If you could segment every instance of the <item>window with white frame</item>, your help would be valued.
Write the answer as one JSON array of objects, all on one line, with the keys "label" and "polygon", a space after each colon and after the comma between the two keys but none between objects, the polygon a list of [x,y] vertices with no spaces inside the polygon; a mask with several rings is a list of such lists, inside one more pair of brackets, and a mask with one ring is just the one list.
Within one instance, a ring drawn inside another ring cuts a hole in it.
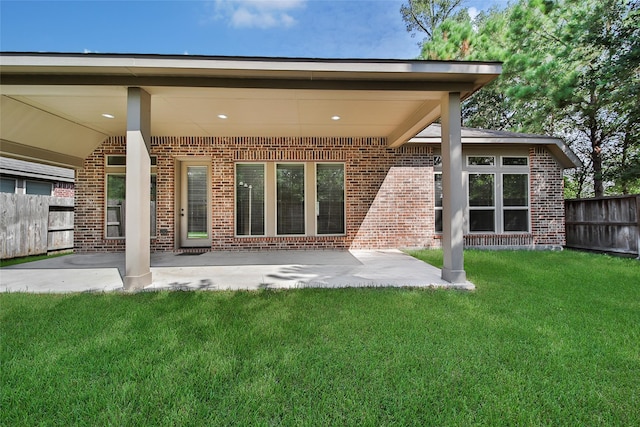
[{"label": "window with white frame", "polygon": [[528,174],[503,173],[502,178],[503,229],[506,232],[525,232],[529,231],[529,205]]},{"label": "window with white frame", "polygon": [[468,173],[468,197],[469,219],[469,232],[495,232],[495,211],[496,207],[495,198],[495,175],[491,173]]},{"label": "window with white frame", "polygon": [[528,156],[500,156],[500,163],[496,162],[496,156],[471,155],[467,157],[466,167],[468,195],[468,232],[475,233],[499,232],[504,233],[529,232],[529,189]]},{"label": "window with white frame", "polygon": [[277,235],[290,235],[305,234],[306,230],[305,223],[305,164],[278,164],[276,167],[276,189]]},{"label": "window with white frame", "polygon": [[316,226],[317,234],[321,235],[330,234],[344,234],[345,230],[345,187],[344,164],[325,164],[321,163],[316,165]]},{"label": "window with white frame", "polygon": [[345,185],[345,165],[341,163],[306,162],[302,163],[269,163],[237,163],[235,181],[236,192],[235,207],[236,233],[238,237],[246,236],[333,235],[344,235],[346,230]]},{"label": "window with white frame", "polygon": [[[530,232],[529,184],[528,155],[496,155],[474,154],[466,156],[463,171],[467,193],[466,207],[467,217],[465,232],[472,233],[507,233]],[[440,159],[440,155],[434,155],[434,200],[435,232],[442,233],[442,184],[441,163],[435,161]]]},{"label": "window with white frame", "polygon": [[[126,156],[122,155],[108,155],[106,158],[106,183],[105,232],[107,238],[125,238],[125,233],[126,182]],[[150,232],[152,237],[156,237],[156,206],[157,188],[156,157],[151,157],[150,196]]]},{"label": "window with white frame", "polygon": [[434,196],[435,218],[435,230],[438,234],[443,232],[443,196],[442,175],[441,171],[434,174]]},{"label": "window with white frame", "polygon": [[265,234],[265,164],[236,164],[236,234],[239,236],[257,236]]}]

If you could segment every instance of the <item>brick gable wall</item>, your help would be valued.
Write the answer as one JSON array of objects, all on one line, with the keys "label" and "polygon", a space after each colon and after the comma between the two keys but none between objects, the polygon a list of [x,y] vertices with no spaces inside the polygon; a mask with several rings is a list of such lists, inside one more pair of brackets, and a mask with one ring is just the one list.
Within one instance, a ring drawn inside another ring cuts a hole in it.
[{"label": "brick gable wall", "polygon": [[[434,234],[433,147],[425,145],[388,149],[383,138],[195,137],[152,137],[150,154],[157,157],[157,233],[151,244],[152,251],[171,251],[176,249],[175,185],[176,159],[207,158],[211,161],[211,178],[212,250],[303,249],[361,249],[411,247],[438,247],[441,239]],[[337,236],[234,237],[235,200],[234,166],[235,162],[264,162],[344,162],[346,182],[346,235]],[[78,252],[124,250],[124,239],[105,239],[105,155],[125,155],[126,138],[122,136],[109,138],[85,160],[84,168],[77,173],[75,246]],[[548,207],[542,212],[542,207],[556,203],[562,211],[562,172],[548,152],[531,150],[531,190],[540,188],[542,196],[532,200],[531,212],[534,222],[532,235],[518,236],[518,242],[531,238],[542,244],[562,244],[564,237],[552,224],[535,224],[537,218],[556,218],[557,212]],[[541,177],[534,178],[533,167]],[[559,195],[552,194],[560,188]]]}]

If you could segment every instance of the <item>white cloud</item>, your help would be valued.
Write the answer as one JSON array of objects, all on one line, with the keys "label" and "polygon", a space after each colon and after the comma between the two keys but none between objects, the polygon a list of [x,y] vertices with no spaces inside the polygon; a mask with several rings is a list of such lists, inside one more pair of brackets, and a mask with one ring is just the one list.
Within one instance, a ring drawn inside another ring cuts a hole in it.
[{"label": "white cloud", "polygon": [[480,13],[480,12],[477,8],[473,7],[469,7],[467,11],[471,21],[475,21],[475,19]]},{"label": "white cloud", "polygon": [[282,27],[288,28],[296,25],[297,21],[289,12],[294,9],[302,7],[307,0],[216,0],[215,7],[215,19],[220,19],[227,20],[232,27],[239,28],[257,28],[264,29]]}]

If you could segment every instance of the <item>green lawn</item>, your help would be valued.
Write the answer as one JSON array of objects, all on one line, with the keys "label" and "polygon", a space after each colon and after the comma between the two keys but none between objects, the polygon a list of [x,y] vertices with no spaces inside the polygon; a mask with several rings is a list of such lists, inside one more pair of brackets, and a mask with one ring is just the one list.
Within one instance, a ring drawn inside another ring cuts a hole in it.
[{"label": "green lawn", "polygon": [[41,255],[35,255],[23,257],[7,259],[0,260],[0,267],[4,267],[26,263],[36,261],[48,259],[63,256],[68,255],[72,252],[63,252],[61,253],[53,254],[49,255],[45,254]]},{"label": "green lawn", "polygon": [[[464,254],[469,278],[478,285],[475,292],[392,289],[301,290],[246,292],[167,292],[134,294],[0,295],[1,325],[0,375],[1,425],[461,425],[621,425],[640,425],[640,261],[576,252],[491,252],[469,251]],[[438,266],[442,262],[440,251],[425,251],[416,255]]]}]

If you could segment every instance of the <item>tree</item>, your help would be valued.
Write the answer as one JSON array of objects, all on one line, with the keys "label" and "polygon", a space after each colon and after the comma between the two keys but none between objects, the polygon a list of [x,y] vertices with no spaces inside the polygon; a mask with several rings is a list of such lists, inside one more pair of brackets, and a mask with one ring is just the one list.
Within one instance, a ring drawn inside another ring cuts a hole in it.
[{"label": "tree", "polygon": [[537,101],[530,116],[521,118],[521,122],[529,129],[539,126],[543,130],[564,136],[574,146],[587,147],[594,196],[599,197],[605,195],[605,182],[614,175],[606,176],[608,166],[624,140],[634,139],[634,125],[630,108],[629,95],[633,96],[633,75],[637,76],[637,64],[632,61],[638,46],[637,4],[622,0],[564,0],[552,1],[532,0],[527,3],[521,1],[512,9],[509,33],[512,45],[512,54],[507,63],[513,71],[517,71],[525,77],[522,82],[514,81],[507,93],[512,96],[518,109]]},{"label": "tree", "polygon": [[416,32],[425,33],[428,40],[432,37],[435,30],[445,21],[450,18],[455,16],[462,17],[465,12],[460,13],[461,6],[464,0],[408,0],[407,4],[403,4],[400,9],[404,21],[408,32],[415,36]]},{"label": "tree", "polygon": [[568,177],[577,196],[582,196],[588,182],[593,186],[593,195],[602,196],[607,185],[612,191],[626,192],[640,182],[639,114],[640,34],[638,0],[522,0],[504,10],[492,10],[474,19],[447,19],[438,26],[423,46],[422,57],[426,59],[499,60],[504,62],[502,76],[463,104],[463,117],[466,125],[535,133],[544,133],[563,137],[582,158],[585,166]]}]

